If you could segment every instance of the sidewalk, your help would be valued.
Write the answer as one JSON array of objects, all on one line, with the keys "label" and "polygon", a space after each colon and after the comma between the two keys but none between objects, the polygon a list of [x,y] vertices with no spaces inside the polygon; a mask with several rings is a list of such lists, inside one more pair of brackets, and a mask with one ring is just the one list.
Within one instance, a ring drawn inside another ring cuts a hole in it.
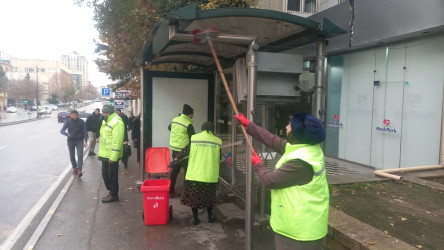
[{"label": "sidewalk", "polygon": [[[148,249],[152,250],[161,249],[169,250],[178,249],[211,249],[230,250],[245,249],[245,211],[228,199],[219,201],[215,209],[218,222],[212,224],[207,222],[206,210],[199,210],[200,225],[192,226],[192,214],[190,208],[180,204],[180,198],[170,198],[170,203],[173,208],[173,219],[166,225],[146,226],[142,218],[143,208],[143,194],[136,188],[136,181],[142,180],[142,172],[136,161],[135,149],[133,153],[129,160],[129,175],[124,174],[122,162],[119,177],[119,195],[120,201],[106,204],[101,202],[101,198],[108,194],[101,177],[101,162],[97,161],[97,156],[88,157],[84,164],[84,176],[80,178],[75,178],[45,229],[34,247],[28,245],[23,249],[67,249]],[[334,208],[330,208],[329,231],[329,237],[324,242],[331,249],[414,249],[413,247],[372,227],[353,218]],[[328,180],[330,184],[349,183],[364,181],[382,180],[374,175],[372,169],[326,157],[328,164]],[[274,233],[268,226],[254,226],[253,231],[254,250],[274,250]],[[182,193],[183,177],[183,171],[179,176],[176,191]],[[367,244],[370,240],[376,244],[371,246]]]},{"label": "sidewalk", "polygon": [[[142,172],[136,161],[135,150],[133,150],[129,163],[129,175],[123,174],[123,164],[120,163],[119,183],[120,189],[119,195],[120,201],[106,204],[101,202],[101,198],[108,194],[101,177],[101,163],[97,160],[97,156],[88,157],[84,164],[84,175],[80,178],[75,178],[66,194],[34,248],[35,249],[155,249],[219,249],[223,250],[244,249],[244,224],[243,213],[228,212],[233,205],[228,203],[221,205],[229,217],[221,215],[216,207],[216,216],[220,221],[212,224],[207,222],[206,210],[199,210],[200,225],[192,226],[192,214],[190,208],[180,204],[180,198],[171,198],[170,203],[173,207],[173,219],[166,225],[145,226],[142,218],[143,208],[143,194],[136,188],[136,180],[142,180]],[[255,249],[274,249],[274,240],[272,230],[258,230],[257,235],[265,234],[270,237],[259,237],[264,240],[256,241]],[[183,179],[183,172],[178,177],[178,187],[182,187]],[[175,188],[180,192],[180,188]],[[25,249],[30,249],[28,245]]]}]

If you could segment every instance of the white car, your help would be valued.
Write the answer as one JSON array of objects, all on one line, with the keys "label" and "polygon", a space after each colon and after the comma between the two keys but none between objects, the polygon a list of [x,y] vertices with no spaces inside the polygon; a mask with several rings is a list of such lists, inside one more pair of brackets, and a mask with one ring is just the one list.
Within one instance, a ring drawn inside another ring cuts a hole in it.
[{"label": "white car", "polygon": [[13,106],[11,106],[7,108],[7,113],[16,113],[17,112],[17,108]]},{"label": "white car", "polygon": [[50,115],[52,113],[52,109],[51,108],[47,106],[44,106],[42,107],[37,111],[38,115]]}]

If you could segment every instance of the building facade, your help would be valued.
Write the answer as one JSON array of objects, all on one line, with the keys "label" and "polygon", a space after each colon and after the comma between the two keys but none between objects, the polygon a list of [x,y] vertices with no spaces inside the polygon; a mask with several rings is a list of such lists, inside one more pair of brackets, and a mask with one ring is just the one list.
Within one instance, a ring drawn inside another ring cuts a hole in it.
[{"label": "building facade", "polygon": [[444,2],[438,0],[422,1],[403,1],[402,5],[383,0],[367,1],[359,0],[352,5],[348,2],[336,6],[312,16],[313,21],[328,18],[345,30],[352,31],[347,34],[330,39],[327,47],[327,72],[325,82],[327,86],[326,111],[325,121],[327,136],[324,148],[326,155],[359,163],[379,169],[387,169],[442,164],[443,137],[442,132],[443,121],[444,59]]},{"label": "building facade", "polygon": [[6,77],[10,80],[21,80],[25,79],[29,75],[29,80],[38,82],[39,86],[39,99],[41,104],[46,104],[49,97],[53,93],[59,88],[60,88],[63,81],[69,81],[69,84],[73,84],[71,74],[72,76],[72,71],[65,66],[59,61],[55,61],[31,59],[20,59],[14,58],[9,61],[11,66],[10,71],[6,73]]},{"label": "building facade", "polygon": [[63,66],[64,65],[68,68],[76,75],[75,79],[77,79],[78,83],[78,88],[76,89],[79,89],[84,86],[85,86],[89,83],[88,70],[88,62],[85,57],[80,55],[76,52],[66,55],[62,55],[61,59],[62,59]]}]

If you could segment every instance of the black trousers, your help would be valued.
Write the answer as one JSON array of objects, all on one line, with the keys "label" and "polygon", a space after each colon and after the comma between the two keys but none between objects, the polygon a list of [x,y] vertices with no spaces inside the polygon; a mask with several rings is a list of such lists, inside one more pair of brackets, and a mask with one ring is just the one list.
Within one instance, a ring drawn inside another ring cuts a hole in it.
[{"label": "black trousers", "polygon": [[102,175],[104,183],[108,191],[109,190],[110,191],[110,195],[113,196],[117,196],[118,194],[119,187],[118,180],[118,172],[119,168],[118,161],[117,162],[109,163],[109,161],[102,161]]},{"label": "black trousers", "polygon": [[[174,193],[177,177],[180,172],[181,167],[183,167],[186,175],[187,166],[188,164],[188,160],[184,160],[180,162],[182,163],[176,165],[170,172],[170,182],[171,180],[170,187],[170,193]],[[172,158],[174,159],[179,152],[180,151],[172,151]]]},{"label": "black trousers", "polygon": [[[83,162],[83,138],[82,140],[74,141],[72,141],[68,140],[67,143],[69,151],[71,164],[73,169],[82,170]],[[77,149],[77,160],[76,162],[75,156],[75,152]]]}]

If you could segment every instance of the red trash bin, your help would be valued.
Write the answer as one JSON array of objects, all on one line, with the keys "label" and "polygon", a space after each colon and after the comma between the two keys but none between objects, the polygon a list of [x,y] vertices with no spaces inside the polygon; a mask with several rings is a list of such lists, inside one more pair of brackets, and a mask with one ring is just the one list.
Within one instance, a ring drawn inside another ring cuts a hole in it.
[{"label": "red trash bin", "polygon": [[150,179],[144,181],[140,189],[143,193],[144,203],[144,219],[145,225],[160,225],[168,223],[168,216],[172,214],[172,209],[169,205],[169,197],[170,179]]}]

